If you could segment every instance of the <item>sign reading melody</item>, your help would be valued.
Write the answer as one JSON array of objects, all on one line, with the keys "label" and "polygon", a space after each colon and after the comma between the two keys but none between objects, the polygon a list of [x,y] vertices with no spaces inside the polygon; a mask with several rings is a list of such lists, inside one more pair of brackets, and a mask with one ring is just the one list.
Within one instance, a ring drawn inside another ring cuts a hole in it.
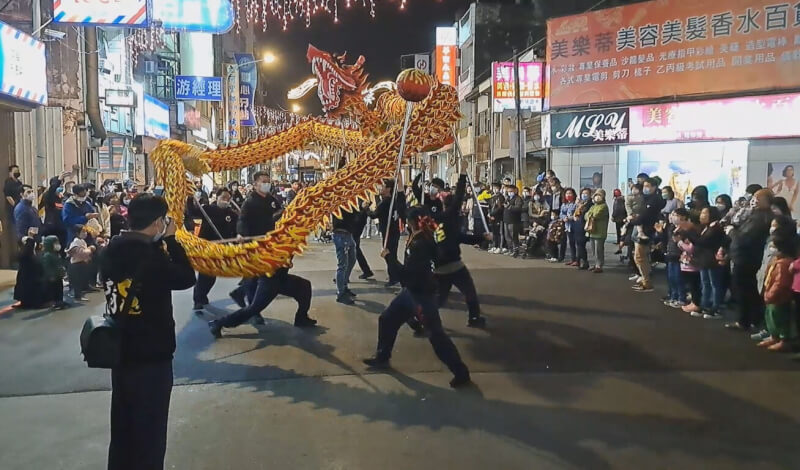
[{"label": "sign reading melody", "polygon": [[[518,66],[519,72],[520,100],[520,107],[534,112],[542,112],[542,76],[543,64],[538,62],[520,62]],[[500,112],[507,109],[515,109],[515,80],[513,66],[513,62],[493,62],[492,67],[492,92],[493,112]]]},{"label": "sign reading melody", "polygon": [[0,21],[0,96],[4,95],[23,104],[32,105],[47,104],[46,61],[44,44],[30,36]]},{"label": "sign reading melody", "polygon": [[179,100],[219,101],[222,101],[223,95],[222,77],[188,76],[180,75],[175,77],[175,98]]},{"label": "sign reading melody", "polygon": [[628,142],[630,133],[629,128],[629,108],[614,108],[616,109],[596,110],[581,112],[550,114],[550,140],[552,147],[566,147],[590,145],[614,145]]},{"label": "sign reading melody", "polygon": [[685,95],[800,88],[800,3],[769,0],[659,0],[547,20],[547,60],[549,71],[549,98],[551,107],[563,107],[594,103],[622,102]]}]

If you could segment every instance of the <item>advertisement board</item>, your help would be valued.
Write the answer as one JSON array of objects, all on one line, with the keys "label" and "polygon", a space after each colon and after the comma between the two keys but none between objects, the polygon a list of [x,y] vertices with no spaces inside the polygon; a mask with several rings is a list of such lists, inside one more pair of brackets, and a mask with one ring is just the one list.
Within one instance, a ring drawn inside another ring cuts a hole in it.
[{"label": "advertisement board", "polygon": [[44,44],[30,36],[0,21],[0,94],[31,105],[47,104],[46,61]]},{"label": "advertisement board", "polygon": [[425,73],[430,74],[430,54],[414,54],[414,68],[422,71]]},{"label": "advertisement board", "polygon": [[239,120],[240,126],[256,126],[256,121],[254,110],[254,99],[258,76],[256,58],[251,54],[242,53],[233,55],[239,68]]},{"label": "advertisement board", "polygon": [[240,115],[240,96],[238,66],[235,64],[224,64],[225,75],[225,141],[226,145],[238,145],[240,134],[239,113]]},{"label": "advertisement board", "polygon": [[630,133],[629,124],[629,111],[627,107],[601,110],[592,110],[583,112],[561,113],[550,114],[550,146],[555,147],[567,147],[591,145],[614,145],[628,142]]},{"label": "advertisement board", "polygon": [[800,136],[800,93],[689,102],[671,103],[636,106],[630,108],[630,143],[643,143],[712,140],[719,140]]},{"label": "advertisement board", "polygon": [[169,109],[168,105],[149,95],[144,94],[144,135],[158,139],[165,139],[170,138]]},{"label": "advertisement board", "polygon": [[455,88],[457,84],[458,74],[457,64],[458,60],[457,35],[457,29],[453,27],[436,27],[436,49],[435,53],[436,69],[436,76],[440,83],[449,85]]},{"label": "advertisement board", "polygon": [[190,76],[180,75],[175,77],[175,99],[180,100],[220,101],[222,100],[222,77]]},{"label": "advertisement board", "polygon": [[594,103],[607,103],[706,93],[724,93],[753,90],[786,89],[800,86],[800,3],[769,0],[658,0],[548,20],[547,60],[549,69],[548,96],[550,107],[563,107]]},{"label": "advertisement board", "polygon": [[[518,63],[519,73],[520,99],[520,108],[539,113],[542,109],[542,76],[543,64],[536,62],[522,62]],[[515,109],[515,80],[513,62],[493,62],[492,67],[492,100],[494,112],[502,112],[507,109]]]},{"label": "advertisement board", "polygon": [[136,95],[132,89],[106,89],[105,92],[104,103],[106,106],[117,107],[127,107],[132,108],[137,106]]},{"label": "advertisement board", "polygon": [[87,25],[116,25],[130,27],[139,27],[148,26],[147,0],[117,0],[113,1],[103,0],[53,0],[53,23],[67,23]]},{"label": "advertisement board", "polygon": [[234,16],[233,8],[229,0],[152,0],[152,19],[160,22],[166,31],[193,32],[205,32],[221,34],[230,30],[233,26]]}]

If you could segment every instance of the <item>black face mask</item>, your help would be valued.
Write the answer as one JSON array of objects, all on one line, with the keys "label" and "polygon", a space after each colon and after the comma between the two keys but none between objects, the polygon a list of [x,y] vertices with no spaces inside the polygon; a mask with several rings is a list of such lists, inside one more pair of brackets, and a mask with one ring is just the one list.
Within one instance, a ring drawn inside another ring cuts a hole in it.
[{"label": "black face mask", "polygon": [[15,178],[19,178],[21,175],[21,173],[19,172],[14,172],[13,175]]}]

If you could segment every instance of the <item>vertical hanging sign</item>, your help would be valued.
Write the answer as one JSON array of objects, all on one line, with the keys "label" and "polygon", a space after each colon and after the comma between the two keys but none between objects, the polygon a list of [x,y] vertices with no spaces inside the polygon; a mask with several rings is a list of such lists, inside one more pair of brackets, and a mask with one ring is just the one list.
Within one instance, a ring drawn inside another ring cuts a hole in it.
[{"label": "vertical hanging sign", "polygon": [[239,122],[240,126],[255,126],[256,122],[254,112],[254,98],[257,85],[257,71],[255,57],[251,54],[235,54],[235,59],[238,66],[239,84],[239,98],[240,102],[239,113]]},{"label": "vertical hanging sign", "polygon": [[225,64],[225,145],[238,145],[240,136],[240,124],[239,120],[240,104],[240,94],[238,64]]}]

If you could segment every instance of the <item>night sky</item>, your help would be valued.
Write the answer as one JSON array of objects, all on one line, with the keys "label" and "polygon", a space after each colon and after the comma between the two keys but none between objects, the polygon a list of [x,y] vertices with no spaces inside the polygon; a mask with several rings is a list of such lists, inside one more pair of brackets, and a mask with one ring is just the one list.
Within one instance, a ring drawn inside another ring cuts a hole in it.
[{"label": "night sky", "polygon": [[[333,24],[333,16],[318,16],[314,18],[311,27],[306,28],[303,22],[294,22],[283,32],[279,26],[271,25],[267,32],[258,31],[256,38],[256,56],[268,50],[279,56],[279,62],[272,65],[262,65],[259,89],[267,92],[266,105],[273,107],[277,104],[285,108],[289,107],[286,98],[286,91],[311,76],[310,66],[305,59],[307,46],[310,42],[322,50],[339,53],[348,51],[348,63],[352,63],[360,54],[366,57],[365,67],[371,83],[387,79],[395,79],[400,70],[400,55],[432,51],[435,41],[435,27],[440,26],[453,26],[457,12],[461,16],[469,4],[469,0],[408,0],[405,10],[399,10],[397,0],[389,2],[378,0],[376,4],[376,18],[370,18],[367,8],[357,7],[350,10],[340,9],[338,24]],[[319,114],[321,111],[315,89],[299,102],[305,113]]]}]

